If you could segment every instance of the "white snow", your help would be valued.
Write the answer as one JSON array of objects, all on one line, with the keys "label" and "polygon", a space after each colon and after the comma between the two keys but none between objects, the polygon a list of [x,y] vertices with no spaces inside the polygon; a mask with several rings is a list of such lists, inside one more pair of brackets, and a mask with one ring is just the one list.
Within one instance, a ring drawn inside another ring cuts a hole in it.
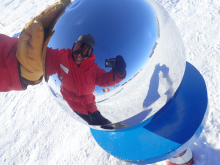
[{"label": "white snow", "polygon": [[[50,165],[57,164],[101,165],[124,165],[129,164],[115,158],[100,148],[91,135],[89,128],[72,119],[69,115],[63,112],[49,94],[46,84],[42,83],[39,85],[30,87],[25,91],[19,92],[13,91],[6,93],[0,93],[0,164],[4,165],[15,164],[46,164]],[[201,135],[195,143],[190,147],[194,155],[194,165],[218,165],[220,161],[220,79],[220,0],[157,0],[169,13],[176,23],[185,44],[187,60],[195,66],[203,76],[206,82],[208,90],[209,104],[210,111],[207,124]],[[44,9],[57,1],[55,0],[0,0],[0,22],[5,26],[0,25],[0,33],[12,36],[17,36],[27,22],[33,17],[40,13]],[[165,165],[165,162],[159,162],[154,165]]]}]

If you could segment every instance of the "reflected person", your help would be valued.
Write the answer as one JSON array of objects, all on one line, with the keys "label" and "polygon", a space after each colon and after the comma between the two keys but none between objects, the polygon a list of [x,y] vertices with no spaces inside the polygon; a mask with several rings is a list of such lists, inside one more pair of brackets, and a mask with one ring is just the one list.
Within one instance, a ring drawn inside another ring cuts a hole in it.
[{"label": "reflected person", "polygon": [[116,56],[115,66],[111,72],[107,72],[102,69],[95,64],[95,56],[93,53],[93,48],[95,44],[94,38],[89,34],[84,34],[78,38],[78,39],[73,45],[72,49],[60,49],[62,50],[48,48],[47,53],[47,57],[48,61],[46,67],[47,76],[54,75],[52,74],[58,73],[58,77],[61,82],[61,93],[63,97],[72,109],[83,119],[90,125],[95,125],[110,124],[111,122],[107,119],[101,115],[101,114],[97,109],[95,98],[93,94],[96,85],[103,87],[112,86],[116,85],[124,79],[126,75],[126,64],[122,56]]},{"label": "reflected person", "polygon": [[[43,76],[47,82],[49,76],[58,73],[59,77],[62,82],[61,87],[61,92],[64,98],[75,112],[90,124],[95,125],[100,125],[109,123],[109,121],[103,117],[97,109],[95,101],[95,97],[92,93],[96,84],[102,86],[112,86],[119,83],[126,75],[126,64],[121,56],[117,56],[116,65],[114,69],[115,71],[106,72],[94,64],[95,56],[92,52],[95,43],[93,38],[89,35],[84,35],[79,38],[77,42],[75,42],[72,49],[61,49],[61,50],[49,48],[47,46],[54,32],[52,30],[54,26],[53,22],[56,20],[65,9],[71,1],[69,0],[60,0],[46,9],[26,23],[19,37],[19,39],[0,34],[0,74],[1,72],[0,81],[0,92],[7,92],[13,90],[21,91],[22,90],[26,90],[28,85],[36,85],[42,82]],[[115,75],[115,81],[112,80]]]}]

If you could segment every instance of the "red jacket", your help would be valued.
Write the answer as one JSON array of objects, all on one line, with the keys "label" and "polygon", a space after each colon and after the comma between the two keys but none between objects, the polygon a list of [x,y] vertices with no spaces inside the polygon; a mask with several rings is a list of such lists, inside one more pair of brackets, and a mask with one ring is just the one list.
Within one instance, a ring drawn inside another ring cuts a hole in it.
[{"label": "red jacket", "polygon": [[13,90],[24,90],[21,85],[20,79],[19,76],[19,69],[20,69],[18,61],[16,57],[16,53],[17,47],[18,38],[12,38],[2,34],[0,34],[0,92],[7,92]]},{"label": "red jacket", "polygon": [[98,110],[97,109],[95,101],[95,96],[91,93],[95,90],[95,85],[102,86],[102,87],[113,86],[121,82],[123,78],[125,78],[126,73],[123,75],[121,75],[116,72],[117,76],[115,76],[115,81],[113,81],[113,71],[106,72],[99,67],[95,64],[94,65],[95,58],[94,54],[80,64],[79,68],[72,57],[72,52],[70,49],[62,50],[48,48],[46,58],[46,74],[49,76],[58,73],[58,77],[61,82],[61,93],[71,108],[79,113],[84,114],[88,114],[87,110],[92,113]]}]

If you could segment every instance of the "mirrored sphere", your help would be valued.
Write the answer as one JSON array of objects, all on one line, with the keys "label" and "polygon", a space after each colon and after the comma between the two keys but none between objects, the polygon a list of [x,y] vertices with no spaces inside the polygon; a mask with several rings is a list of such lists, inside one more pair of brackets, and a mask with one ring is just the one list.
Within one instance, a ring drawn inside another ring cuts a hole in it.
[{"label": "mirrored sphere", "polygon": [[[74,43],[82,34],[91,34],[95,40],[95,44],[93,51],[95,58],[95,64],[103,70],[111,73],[112,67],[105,67],[105,60],[114,58],[118,55],[122,56],[126,64],[126,77],[118,83],[111,86],[106,85],[100,86],[96,85],[94,89],[90,94],[95,96],[95,102],[98,112],[112,123],[107,125],[88,125],[91,127],[95,129],[106,130],[117,130],[135,125],[144,121],[153,115],[158,111],[170,100],[181,83],[185,68],[185,49],[179,32],[175,24],[163,7],[153,0],[80,0],[74,0],[60,16],[54,24],[54,28],[55,32],[49,43],[48,47],[55,49],[71,49]],[[60,87],[65,87],[63,78],[65,73],[57,72],[59,73],[50,76],[48,83],[48,87],[60,107],[81,123],[88,124],[76,113],[76,109],[64,98]],[[88,76],[76,79],[75,75],[68,74],[75,81],[86,81],[88,85],[93,84],[89,81],[102,81],[94,74],[92,80],[87,80]],[[87,102],[82,92],[69,90],[70,96],[73,94],[79,98],[84,98],[84,102]],[[61,60],[59,70],[71,70]],[[69,54],[70,62],[74,62],[71,54]],[[81,87],[83,91],[87,87]],[[74,105],[74,98],[72,101]]]}]

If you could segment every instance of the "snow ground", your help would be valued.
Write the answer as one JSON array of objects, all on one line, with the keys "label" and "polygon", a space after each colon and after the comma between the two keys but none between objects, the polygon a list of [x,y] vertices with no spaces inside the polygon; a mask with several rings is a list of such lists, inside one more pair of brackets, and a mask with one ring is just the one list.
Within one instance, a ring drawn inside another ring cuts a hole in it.
[{"label": "snow ground", "polygon": [[[26,91],[20,92],[13,91],[6,93],[0,93],[0,164],[6,165],[13,164],[46,164],[50,165],[57,164],[110,165],[123,165],[130,164],[121,161],[108,154],[99,147],[94,140],[88,128],[74,120],[60,109],[49,94],[45,84],[41,83],[40,85],[28,88]],[[220,161],[220,85],[219,81],[220,79],[220,34],[220,1],[216,0],[157,0],[169,13],[176,23],[178,27],[184,42],[186,50],[187,60],[195,66],[203,75],[207,85],[208,91],[210,113],[208,117],[208,121],[206,126],[198,140],[190,147],[194,154],[194,165],[218,165]],[[56,2],[56,0],[0,0],[0,22],[6,26],[0,25],[0,33],[12,36],[17,36],[26,22],[50,5]],[[159,162],[154,165],[165,165],[165,162]]]}]

